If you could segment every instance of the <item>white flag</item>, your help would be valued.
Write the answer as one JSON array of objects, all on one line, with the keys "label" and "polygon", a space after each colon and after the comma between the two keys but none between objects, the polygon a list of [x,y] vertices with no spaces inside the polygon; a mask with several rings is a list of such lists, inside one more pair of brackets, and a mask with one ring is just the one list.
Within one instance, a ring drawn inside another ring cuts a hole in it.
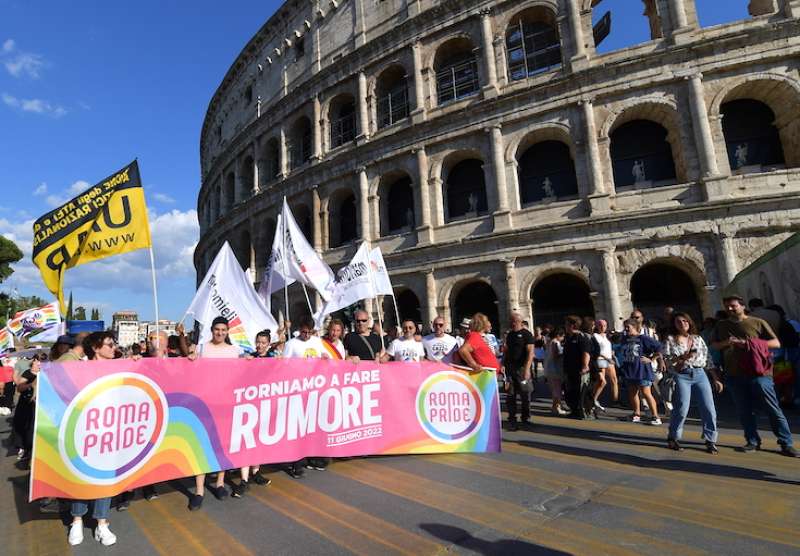
[{"label": "white flag", "polygon": [[335,281],[334,273],[308,242],[293,216],[293,215],[284,196],[282,213],[286,234],[286,249],[289,255],[287,261],[289,276],[317,290],[324,301],[328,301],[331,296]]},{"label": "white flag", "polygon": [[263,300],[268,311],[271,312],[271,295],[287,286],[287,287],[295,282],[288,271],[288,265],[286,274],[290,275],[288,281],[284,275],[283,252],[283,247],[285,232],[282,215],[278,213],[275,233],[272,248],[266,269],[259,287],[258,293]]},{"label": "white flag", "polygon": [[374,247],[369,254],[374,290],[377,295],[394,295],[390,279],[381,251],[379,247]]},{"label": "white flag", "polygon": [[336,280],[333,293],[330,299],[314,316],[317,328],[321,328],[322,323],[327,315],[341,309],[349,306],[363,299],[372,298],[376,296],[372,281],[368,247],[366,242],[363,242],[350,263],[339,270],[336,275]]},{"label": "white flag", "polygon": [[59,336],[66,334],[66,322],[62,320],[60,324],[50,328],[33,336],[29,337],[28,342],[31,343],[56,342]]},{"label": "white flag", "polygon": [[210,325],[214,318],[221,316],[229,320],[229,337],[231,342],[247,352],[254,351],[256,333],[268,328],[274,335],[277,329],[277,323],[249,281],[246,273],[239,264],[227,240],[220,250],[200,285],[187,313],[192,315],[201,325],[199,343],[201,345],[211,339]]}]

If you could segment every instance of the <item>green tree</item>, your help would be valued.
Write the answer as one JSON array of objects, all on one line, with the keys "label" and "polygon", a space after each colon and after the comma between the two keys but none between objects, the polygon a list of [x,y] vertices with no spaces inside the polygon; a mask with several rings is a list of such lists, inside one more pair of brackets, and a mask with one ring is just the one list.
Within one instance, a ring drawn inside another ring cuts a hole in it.
[{"label": "green tree", "polygon": [[75,307],[73,315],[74,316],[74,320],[86,320],[86,309],[82,306],[77,306],[79,307]]},{"label": "green tree", "polygon": [[99,309],[95,308],[94,307],[91,311],[91,315],[90,320],[100,320],[100,314]]},{"label": "green tree", "polygon": [[23,255],[22,253],[15,243],[0,235],[0,282],[1,282],[8,278],[13,272],[13,270],[10,265],[20,260]]},{"label": "green tree", "polygon": [[74,320],[73,305],[73,297],[72,292],[70,292],[67,310],[66,316],[66,320]]}]

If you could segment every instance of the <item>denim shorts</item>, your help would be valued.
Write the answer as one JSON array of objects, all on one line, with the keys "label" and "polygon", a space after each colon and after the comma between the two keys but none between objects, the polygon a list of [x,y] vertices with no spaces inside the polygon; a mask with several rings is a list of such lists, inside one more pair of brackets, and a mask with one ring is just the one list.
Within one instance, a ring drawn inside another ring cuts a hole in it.
[{"label": "denim shorts", "polygon": [[632,379],[628,381],[632,386],[645,387],[650,387],[653,385],[653,381],[647,379],[643,379],[639,380]]}]

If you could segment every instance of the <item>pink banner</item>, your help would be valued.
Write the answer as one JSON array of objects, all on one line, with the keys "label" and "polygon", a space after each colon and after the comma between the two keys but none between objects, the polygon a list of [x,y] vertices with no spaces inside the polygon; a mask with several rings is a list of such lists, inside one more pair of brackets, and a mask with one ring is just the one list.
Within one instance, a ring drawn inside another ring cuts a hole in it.
[{"label": "pink banner", "polygon": [[468,373],[439,363],[352,363],[344,361],[289,359],[224,360],[144,359],[138,361],[78,362],[46,365],[40,376],[30,498],[53,497],[88,499],[109,496],[140,486],[198,474],[253,465],[295,461],[307,456],[345,457],[362,455],[500,451],[500,420],[496,378],[494,372]]}]

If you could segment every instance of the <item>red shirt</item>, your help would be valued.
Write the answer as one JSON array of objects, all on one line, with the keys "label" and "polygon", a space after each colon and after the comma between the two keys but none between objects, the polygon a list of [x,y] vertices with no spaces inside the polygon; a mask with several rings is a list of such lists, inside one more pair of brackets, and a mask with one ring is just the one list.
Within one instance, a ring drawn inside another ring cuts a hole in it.
[{"label": "red shirt", "polygon": [[470,331],[465,338],[465,343],[469,344],[473,349],[471,354],[473,358],[479,365],[497,370],[498,366],[498,362],[493,352],[479,332]]},{"label": "red shirt", "polygon": [[0,366],[0,384],[6,383],[8,382],[12,382],[13,378],[13,367]]}]

